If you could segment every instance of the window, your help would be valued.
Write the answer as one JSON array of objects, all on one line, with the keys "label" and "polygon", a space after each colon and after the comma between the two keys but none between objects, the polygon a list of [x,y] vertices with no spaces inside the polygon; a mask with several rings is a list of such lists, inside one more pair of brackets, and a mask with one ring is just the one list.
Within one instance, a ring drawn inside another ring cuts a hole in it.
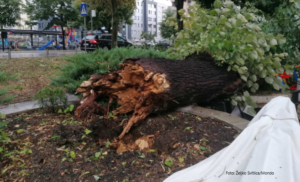
[{"label": "window", "polygon": [[148,14],[151,14],[151,11],[149,10]]},{"label": "window", "polygon": [[156,18],[153,18],[153,21],[156,21]]},{"label": "window", "polygon": [[141,27],[143,27],[143,24],[141,24]]},{"label": "window", "polygon": [[153,28],[156,28],[156,25],[153,25]]},{"label": "window", "polygon": [[139,28],[139,23],[137,25]]},{"label": "window", "polygon": [[139,16],[137,18],[139,21]]},{"label": "window", "polygon": [[152,18],[150,17],[149,16],[148,21],[152,21]]},{"label": "window", "polygon": [[190,0],[188,0],[188,4],[191,4],[193,2]]},{"label": "window", "polygon": [[156,5],[153,5],[154,8],[156,8]]}]

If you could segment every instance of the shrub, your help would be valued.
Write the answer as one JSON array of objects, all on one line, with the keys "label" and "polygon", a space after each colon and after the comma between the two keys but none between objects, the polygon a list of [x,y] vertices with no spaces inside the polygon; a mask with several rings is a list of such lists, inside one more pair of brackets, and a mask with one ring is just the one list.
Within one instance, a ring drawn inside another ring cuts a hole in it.
[{"label": "shrub", "polygon": [[[198,5],[194,5],[188,13],[188,17],[183,9],[178,12],[185,23],[184,29],[177,34],[174,46],[174,48],[168,50],[171,55],[177,55],[184,57],[194,52],[207,51],[214,57],[218,66],[225,66],[228,71],[233,71],[238,73],[240,77],[245,83],[251,92],[256,92],[259,88],[257,81],[261,79],[270,84],[277,90],[281,89],[283,90],[288,87],[282,86],[282,82],[281,78],[275,77],[275,73],[283,73],[284,69],[280,62],[289,55],[285,53],[272,54],[271,49],[275,49],[278,45],[286,43],[286,39],[280,34],[276,35],[264,33],[257,22],[254,14],[245,9],[241,10],[237,9],[233,2],[227,0],[223,2],[219,0],[214,1],[214,9],[210,10],[202,8]],[[248,91],[244,91],[243,96],[235,96],[232,102],[234,105],[238,102],[245,101],[252,104]],[[168,25],[176,26],[177,23],[175,18],[169,18]],[[285,65],[286,74],[292,74],[291,66]]]},{"label": "shrub", "polygon": [[119,62],[120,64],[124,59],[132,57],[160,58],[167,58],[167,52],[160,52],[153,49],[145,49],[123,48],[116,48],[109,51],[106,51],[102,49],[97,49],[96,51],[86,54],[80,54],[73,56],[65,58],[70,63],[61,68],[61,72],[57,78],[52,78],[52,85],[66,88],[68,93],[74,93],[79,85],[85,80],[88,80],[90,77],[90,75],[97,74],[103,74],[120,68]]},{"label": "shrub", "polygon": [[67,105],[67,98],[62,88],[56,88],[44,87],[44,88],[38,91],[35,97],[38,101],[38,104],[44,109],[49,110],[52,112],[57,112],[59,108],[65,108]]}]

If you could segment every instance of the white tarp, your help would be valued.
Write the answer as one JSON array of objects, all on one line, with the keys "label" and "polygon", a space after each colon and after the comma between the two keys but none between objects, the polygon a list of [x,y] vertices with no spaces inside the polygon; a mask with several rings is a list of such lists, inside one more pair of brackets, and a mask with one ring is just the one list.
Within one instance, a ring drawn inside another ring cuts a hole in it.
[{"label": "white tarp", "polygon": [[245,129],[230,145],[203,161],[197,164],[176,173],[167,178],[164,182],[300,182],[300,128],[296,111],[295,106],[288,97],[278,97],[271,100],[267,105],[262,108]]}]

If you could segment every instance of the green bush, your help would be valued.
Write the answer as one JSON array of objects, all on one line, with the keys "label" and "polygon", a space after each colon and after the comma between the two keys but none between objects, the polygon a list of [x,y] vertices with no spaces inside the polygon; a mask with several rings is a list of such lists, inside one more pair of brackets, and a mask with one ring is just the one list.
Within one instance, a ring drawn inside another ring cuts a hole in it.
[{"label": "green bush", "polygon": [[[282,85],[282,78],[275,77],[276,73],[283,73],[285,69],[288,75],[292,73],[291,66],[286,65],[282,67],[281,63],[289,54],[285,53],[272,54],[271,50],[285,43],[286,39],[280,34],[276,35],[264,33],[259,25],[255,15],[246,9],[239,10],[230,0],[225,1],[217,0],[214,3],[214,9],[210,10],[202,8],[198,5],[190,6],[191,11],[188,12],[188,17],[183,9],[178,12],[185,23],[184,30],[179,32],[175,40],[174,48],[168,50],[170,54],[185,57],[194,52],[207,51],[215,58],[217,65],[226,67],[228,71],[233,71],[238,73],[240,77],[245,83],[251,92],[256,92],[259,88],[258,79],[263,80],[277,90],[281,89],[283,90],[288,87]],[[235,96],[232,102],[234,105],[238,102],[246,101],[248,104],[252,104],[249,94],[244,88],[244,94],[240,96]],[[177,23],[175,18],[171,17],[166,24],[176,26]]]},{"label": "green bush", "polygon": [[38,101],[38,104],[44,109],[49,110],[54,113],[58,111],[59,108],[66,108],[67,104],[67,98],[62,88],[56,88],[44,87],[44,88],[38,91],[35,97]]},{"label": "green bush", "polygon": [[[116,48],[109,51],[106,51],[102,49],[99,49],[93,52],[86,54],[80,54],[73,56],[65,58],[70,63],[65,66],[61,68],[61,72],[57,78],[52,78],[52,85],[66,88],[68,93],[74,93],[79,85],[85,80],[89,79],[91,75],[98,74],[103,74],[120,68],[119,62],[120,64],[124,59],[132,57],[160,58],[167,58],[167,52],[162,52],[156,51],[153,49],[145,49],[123,48]],[[175,59],[175,56],[169,58]]]}]

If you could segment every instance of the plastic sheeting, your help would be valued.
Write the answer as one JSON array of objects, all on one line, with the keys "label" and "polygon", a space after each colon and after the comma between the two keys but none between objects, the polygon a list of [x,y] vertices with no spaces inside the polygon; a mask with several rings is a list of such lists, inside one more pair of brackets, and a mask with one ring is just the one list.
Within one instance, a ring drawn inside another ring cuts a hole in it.
[{"label": "plastic sheeting", "polygon": [[300,128],[296,111],[295,106],[288,97],[276,97],[263,107],[239,136],[228,146],[210,157],[199,163],[190,167],[175,173],[163,182],[300,182]]}]

